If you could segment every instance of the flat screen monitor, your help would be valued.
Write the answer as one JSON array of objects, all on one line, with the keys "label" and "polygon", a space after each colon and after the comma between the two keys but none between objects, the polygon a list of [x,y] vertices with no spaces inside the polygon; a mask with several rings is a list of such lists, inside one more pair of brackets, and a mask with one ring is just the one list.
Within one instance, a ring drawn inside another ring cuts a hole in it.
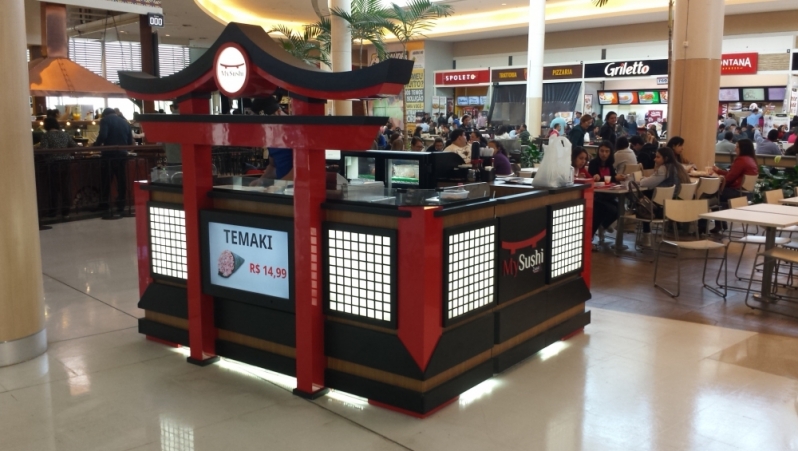
[{"label": "flat screen monitor", "polygon": [[765,101],[765,88],[743,88],[743,101]]},{"label": "flat screen monitor", "polygon": [[638,93],[639,104],[660,104],[660,93],[657,91],[642,91]]},{"label": "flat screen monitor", "polygon": [[598,93],[599,105],[613,105],[618,103],[618,97],[616,92],[604,91],[599,91]]},{"label": "flat screen monitor", "polygon": [[468,106],[469,98],[466,96],[462,96],[464,97],[457,97],[457,105],[460,106]]},{"label": "flat screen monitor", "polygon": [[629,105],[638,104],[638,97],[637,92],[622,91],[617,93],[618,97],[618,103],[622,105]]},{"label": "flat screen monitor", "polygon": [[787,88],[785,87],[769,87],[768,90],[768,101],[775,102],[782,102],[785,100]]},{"label": "flat screen monitor", "polygon": [[735,102],[740,101],[740,90],[736,88],[721,88],[719,95],[719,100],[723,102]]}]

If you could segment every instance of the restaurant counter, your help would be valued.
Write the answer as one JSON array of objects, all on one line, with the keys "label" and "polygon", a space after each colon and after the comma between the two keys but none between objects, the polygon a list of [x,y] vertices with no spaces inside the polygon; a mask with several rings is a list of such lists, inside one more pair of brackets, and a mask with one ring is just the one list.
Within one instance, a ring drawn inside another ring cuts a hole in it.
[{"label": "restaurant counter", "polygon": [[[329,190],[323,209],[324,223],[317,240],[323,271],[317,283],[324,304],[325,386],[370,399],[370,403],[417,416],[429,415],[458,397],[461,393],[588,325],[591,317],[584,304],[590,297],[589,282],[592,185],[542,191],[529,187],[512,188],[480,183],[466,186],[469,197],[435,205],[430,193],[444,194],[439,190],[412,196],[401,189],[392,201],[376,202],[339,189]],[[288,375],[296,375],[296,336],[293,279],[293,196],[264,194],[245,189],[213,189],[201,214],[202,288],[213,304],[216,354]],[[150,214],[136,216],[142,317],[138,330],[152,340],[188,346],[187,270],[181,187],[138,183],[135,191],[137,206]]]}]

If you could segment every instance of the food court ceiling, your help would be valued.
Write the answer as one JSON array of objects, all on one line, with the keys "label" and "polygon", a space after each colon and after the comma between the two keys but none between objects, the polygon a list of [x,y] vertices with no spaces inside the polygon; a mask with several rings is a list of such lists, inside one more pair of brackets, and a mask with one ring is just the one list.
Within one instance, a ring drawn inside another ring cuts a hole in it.
[{"label": "food court ceiling", "polygon": [[[326,7],[326,0],[168,0],[163,3],[166,26],[160,33],[162,41],[202,46],[211,44],[221,31],[224,23],[232,20],[258,24],[268,28],[277,23],[298,27],[315,19],[314,5],[322,9]],[[435,30],[428,34],[430,39],[451,42],[477,39],[513,36],[526,34],[529,0],[443,0],[454,8],[456,15],[441,20]],[[592,0],[547,0],[546,28],[549,32],[666,21],[668,0],[610,0],[610,4],[602,8],[593,7]],[[798,0],[727,0],[727,15],[790,10],[798,9]],[[138,34],[138,26],[132,24],[118,27],[121,39],[134,39]]]}]

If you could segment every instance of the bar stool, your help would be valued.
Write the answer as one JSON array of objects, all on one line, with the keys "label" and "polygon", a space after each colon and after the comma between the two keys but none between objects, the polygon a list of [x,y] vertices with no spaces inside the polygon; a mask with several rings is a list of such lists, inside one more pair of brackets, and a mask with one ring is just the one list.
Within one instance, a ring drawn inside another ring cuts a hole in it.
[{"label": "bar stool", "polygon": [[[700,240],[696,229],[696,241],[678,241],[678,234],[678,224],[698,222],[701,214],[709,212],[708,199],[692,200],[678,200],[666,199],[665,204],[664,216],[667,221],[671,221],[674,225],[674,232],[677,236],[677,240],[664,240],[659,243],[655,261],[654,276],[654,286],[662,290],[674,298],[680,296],[681,274],[681,250],[691,250],[704,251],[704,264],[702,276],[702,284],[704,288],[726,299],[728,292],[728,267],[727,260],[728,244],[707,240]],[[677,289],[675,293],[657,283],[658,268],[662,245],[675,247],[677,263]],[[715,287],[707,285],[705,278],[709,259],[714,260],[721,260],[721,268],[725,268],[725,282],[723,286]],[[723,257],[709,258],[709,251],[723,249]]]}]

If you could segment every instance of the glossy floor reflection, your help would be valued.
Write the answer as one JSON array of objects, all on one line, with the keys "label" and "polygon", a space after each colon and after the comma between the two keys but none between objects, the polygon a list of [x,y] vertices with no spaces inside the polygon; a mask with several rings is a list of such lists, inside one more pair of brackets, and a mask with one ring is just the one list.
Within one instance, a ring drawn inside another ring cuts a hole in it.
[{"label": "glossy floor reflection", "polygon": [[0,451],[138,450],[142,451],[271,450],[544,450],[559,451],[798,450],[798,380],[796,373],[798,339],[592,307],[593,323],[581,334],[555,345],[461,396],[460,400],[424,421],[369,406],[364,400],[337,392],[311,403],[290,394],[293,379],[226,361],[202,369],[186,363],[183,352],[146,341],[136,332],[135,255],[132,219],[111,222],[91,221],[61,225],[42,233],[50,347],[47,355],[16,366],[0,369]]}]

